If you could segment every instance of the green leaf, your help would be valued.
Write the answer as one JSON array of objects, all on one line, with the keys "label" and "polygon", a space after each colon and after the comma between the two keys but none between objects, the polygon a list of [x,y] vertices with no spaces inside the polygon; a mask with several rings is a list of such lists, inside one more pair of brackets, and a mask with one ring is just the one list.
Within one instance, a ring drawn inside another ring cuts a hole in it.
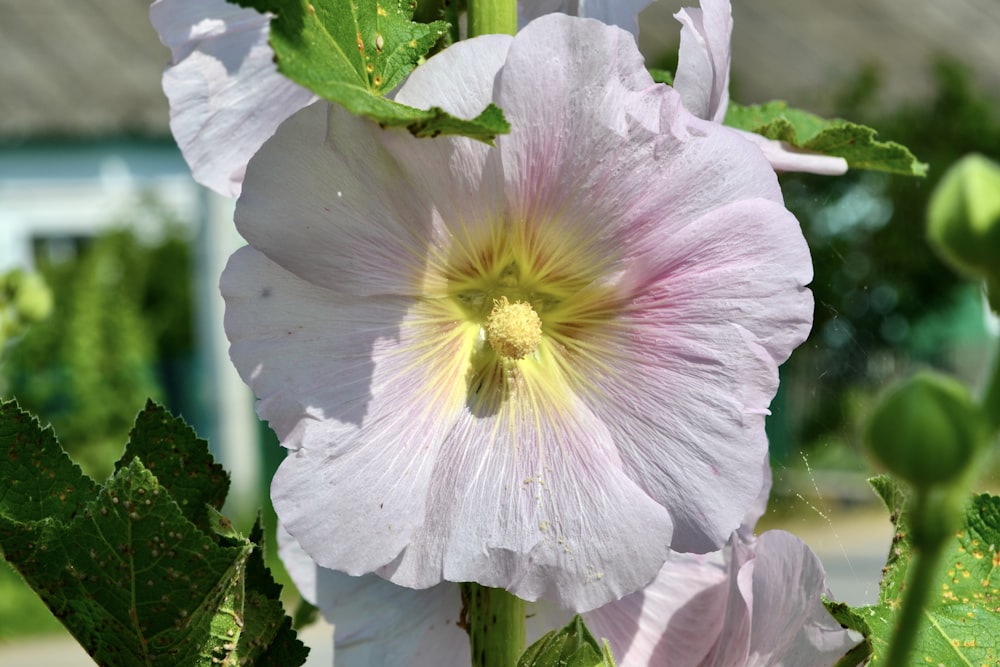
[{"label": "green leaf", "polygon": [[96,492],[97,487],[63,451],[50,428],[42,429],[37,420],[21,410],[14,401],[0,403],[0,517],[21,523],[46,519],[67,522],[77,515]]},{"label": "green leaf", "polygon": [[210,528],[210,509],[221,510],[230,485],[228,473],[209,454],[207,441],[197,438],[192,428],[181,419],[173,416],[164,408],[148,400],[143,410],[138,414],[123,456],[114,467],[117,471],[138,457],[167,490],[189,520],[203,530]]},{"label": "green leaf", "polygon": [[918,161],[907,148],[897,143],[876,140],[877,132],[871,128],[839,119],[825,119],[801,110],[788,108],[786,102],[773,101],[766,104],[745,106],[733,103],[729,105],[725,121],[726,125],[762,135],[770,139],[784,142],[795,148],[845,159],[850,168],[875,170],[913,176],[926,176],[927,165]]},{"label": "green leaf", "polygon": [[599,644],[588,630],[581,617],[577,614],[569,624],[560,630],[549,632],[529,647],[519,659],[517,667],[616,667],[606,642]]},{"label": "green leaf", "polygon": [[[110,479],[101,488],[85,477],[63,452],[49,429],[42,429],[36,420],[10,402],[0,405],[0,503],[0,542],[4,555],[96,661],[104,666],[229,664],[302,665],[307,649],[297,640],[277,598],[280,590],[264,567],[257,542],[262,534],[258,525],[249,539],[237,535],[223,536],[209,524],[220,516],[212,506],[218,489],[207,492],[208,505],[196,495],[192,480],[218,480],[219,469],[207,454],[191,447],[205,446],[182,424],[151,403],[139,416],[127,453]],[[179,467],[166,453],[153,459],[170,484],[163,484],[135,454],[170,445],[178,461],[193,465],[188,478],[175,474]],[[190,511],[185,511],[171,495],[173,485]],[[189,514],[205,524],[194,524]]]},{"label": "green leaf", "polygon": [[270,39],[279,71],[292,80],[327,100],[338,103],[354,114],[367,117],[386,127],[405,127],[416,136],[463,135],[491,144],[497,135],[509,132],[509,125],[498,107],[491,104],[476,118],[469,120],[455,118],[437,107],[426,110],[415,109],[385,98],[422,60],[431,48],[449,32],[447,22],[417,23],[412,20],[415,3],[411,0],[231,0],[236,4],[272,14]]},{"label": "green leaf", "polygon": [[[924,623],[913,655],[923,664],[962,665],[996,664],[1000,657],[1000,497],[983,494],[975,497],[969,505],[961,527],[948,546],[933,589],[939,592],[924,611]],[[871,650],[871,665],[884,664],[894,628],[896,615],[906,586],[906,579],[912,556],[912,550],[906,526],[906,494],[886,477],[873,479],[873,485],[890,510],[896,530],[881,585],[879,604],[853,608],[832,604],[831,612],[842,624],[865,635]]]}]

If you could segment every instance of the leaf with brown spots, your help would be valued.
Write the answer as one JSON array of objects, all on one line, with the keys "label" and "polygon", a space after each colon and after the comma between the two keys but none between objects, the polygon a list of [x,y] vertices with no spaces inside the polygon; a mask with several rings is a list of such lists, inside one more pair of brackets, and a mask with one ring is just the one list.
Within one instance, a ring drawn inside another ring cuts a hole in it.
[{"label": "leaf with brown spots", "polygon": [[186,517],[204,531],[210,528],[209,507],[220,511],[229,489],[229,476],[220,464],[215,462],[209,451],[207,442],[197,437],[193,429],[181,419],[173,416],[164,408],[148,400],[146,406],[137,416],[124,455],[116,464],[116,470],[126,466],[134,458],[139,458],[168,491]]},{"label": "leaf with brown spots", "polygon": [[[151,403],[139,417],[127,453],[103,488],[84,476],[65,455],[52,433],[13,403],[0,404],[0,547],[7,559],[99,664],[114,666],[158,666],[223,664],[302,665],[308,651],[296,637],[278,599],[280,590],[264,566],[258,546],[262,532],[258,525],[250,539],[210,523],[223,520],[213,506],[222,504],[228,482],[223,471],[210,459],[205,442],[197,439],[188,427]],[[169,482],[164,485],[140,459],[147,453]],[[186,506],[183,510],[171,493],[176,490]],[[177,474],[190,469],[195,475]]]},{"label": "leaf with brown spots", "polygon": [[[938,591],[924,611],[925,622],[914,650],[914,659],[929,665],[1000,665],[1000,497],[983,494],[972,498],[960,529],[948,546],[933,590]],[[870,665],[884,664],[895,624],[895,616],[900,607],[912,554],[906,527],[906,499],[900,488],[884,477],[873,479],[873,485],[894,517],[895,534],[881,584],[879,604],[852,608],[842,605],[832,606],[831,612],[842,624],[865,635],[871,651]]]}]

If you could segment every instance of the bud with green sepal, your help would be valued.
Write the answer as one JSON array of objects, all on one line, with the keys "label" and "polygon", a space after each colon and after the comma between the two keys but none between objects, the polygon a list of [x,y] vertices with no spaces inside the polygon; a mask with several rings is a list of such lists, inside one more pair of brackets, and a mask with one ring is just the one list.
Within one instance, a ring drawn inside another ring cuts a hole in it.
[{"label": "bud with green sepal", "polygon": [[927,233],[929,243],[950,266],[960,273],[975,280],[983,280],[987,283],[992,309],[1000,312],[1000,164],[978,154],[971,154],[962,158],[948,170],[936,188],[929,203]]},{"label": "bud with green sepal", "polygon": [[901,667],[912,664],[912,652],[923,624],[923,610],[935,584],[935,577],[948,540],[954,535],[968,499],[968,493],[975,479],[981,454],[988,450],[990,428],[983,409],[974,402],[964,385],[953,379],[935,373],[921,373],[888,393],[874,410],[866,435],[870,451],[894,475],[909,483],[914,490],[907,503],[907,525],[914,551],[912,567],[906,583],[906,592],[888,655],[887,667]]},{"label": "bud with green sepal", "polygon": [[876,408],[869,423],[867,438],[870,451],[891,473],[918,488],[951,483],[961,477],[970,467],[988,441],[988,432],[980,410],[974,402],[964,385],[954,379],[934,373],[921,373],[888,393]]}]

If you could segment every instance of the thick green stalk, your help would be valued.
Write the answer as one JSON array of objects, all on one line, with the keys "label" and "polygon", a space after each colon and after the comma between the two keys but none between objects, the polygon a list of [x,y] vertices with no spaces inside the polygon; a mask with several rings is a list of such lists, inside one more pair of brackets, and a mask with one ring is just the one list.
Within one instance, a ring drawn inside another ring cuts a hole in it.
[{"label": "thick green stalk", "polygon": [[933,591],[938,584],[938,569],[946,548],[959,522],[968,489],[976,474],[970,471],[947,488],[915,488],[907,518],[913,552],[908,574],[902,605],[888,653],[887,667],[909,667],[912,663],[909,659],[921,629],[925,624],[924,611]]},{"label": "thick green stalk", "polygon": [[515,667],[525,648],[525,608],[522,600],[504,590],[485,587],[475,583],[462,583],[461,588],[465,626],[470,638],[471,660],[472,667]]},{"label": "thick green stalk", "polygon": [[473,37],[486,34],[503,34],[514,35],[517,30],[517,0],[468,0],[468,37]]},{"label": "thick green stalk", "polygon": [[935,577],[944,549],[944,544],[931,551],[914,553],[911,563],[911,575],[907,581],[906,593],[888,654],[887,667],[908,667],[913,664],[909,659],[914,647],[924,620],[924,612],[926,604],[936,583]]}]

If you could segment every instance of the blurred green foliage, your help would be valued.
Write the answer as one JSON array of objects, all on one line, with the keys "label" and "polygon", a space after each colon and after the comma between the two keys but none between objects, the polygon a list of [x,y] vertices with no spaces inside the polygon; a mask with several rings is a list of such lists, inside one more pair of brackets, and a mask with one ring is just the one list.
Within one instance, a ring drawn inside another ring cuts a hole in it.
[{"label": "blurred green foliage", "polygon": [[841,96],[834,114],[878,128],[880,136],[907,146],[931,167],[926,180],[852,171],[840,178],[790,174],[781,177],[787,205],[798,216],[812,251],[816,276],[812,286],[816,301],[814,329],[808,341],[793,356],[783,374],[791,384],[792,441],[807,450],[829,442],[847,443],[856,455],[860,448],[860,424],[866,410],[861,408],[882,385],[914,366],[932,366],[954,371],[951,354],[956,347],[984,337],[979,287],[970,285],[947,268],[925,242],[925,217],[930,194],[949,166],[973,150],[995,159],[1000,157],[1000,115],[993,100],[975,89],[966,67],[944,59],[935,65],[936,95],[929,102],[909,105],[887,114],[877,106],[878,72],[865,70]]},{"label": "blurred green foliage", "polygon": [[52,309],[52,294],[42,277],[35,273],[26,272],[20,269],[15,269],[0,275],[0,352],[8,339],[16,338],[27,327],[48,317]]},{"label": "blurred green foliage", "polygon": [[[143,243],[126,226],[77,243],[76,257],[53,259],[40,247],[36,260],[39,272],[50,286],[54,296],[54,311],[48,319],[31,328],[4,353],[0,367],[4,380],[3,395],[17,398],[22,406],[53,425],[70,454],[92,476],[100,480],[108,475],[135,417],[148,397],[163,400],[168,377],[166,361],[191,355],[193,346],[191,303],[191,263],[189,245],[183,227],[160,211],[164,233],[160,240],[152,244]],[[153,201],[145,204],[156,210]]]}]

